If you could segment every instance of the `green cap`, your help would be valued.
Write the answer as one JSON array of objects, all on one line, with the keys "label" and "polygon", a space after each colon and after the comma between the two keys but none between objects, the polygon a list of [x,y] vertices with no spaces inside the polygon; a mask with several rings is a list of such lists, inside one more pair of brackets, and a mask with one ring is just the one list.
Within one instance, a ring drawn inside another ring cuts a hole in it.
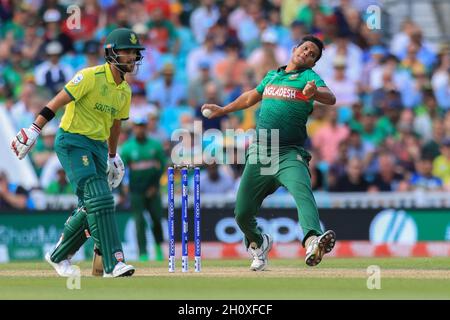
[{"label": "green cap", "polygon": [[111,48],[116,50],[125,49],[134,49],[145,50],[145,48],[140,44],[139,39],[136,33],[130,29],[126,28],[119,28],[112,31],[107,37],[105,41],[104,48],[107,49]]}]

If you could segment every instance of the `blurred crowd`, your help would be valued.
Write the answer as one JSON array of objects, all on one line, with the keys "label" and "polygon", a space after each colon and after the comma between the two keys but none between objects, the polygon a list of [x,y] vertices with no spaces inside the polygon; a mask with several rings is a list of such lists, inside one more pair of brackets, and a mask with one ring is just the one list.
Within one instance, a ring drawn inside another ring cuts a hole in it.
[{"label": "blurred crowd", "polygon": [[[326,46],[321,59],[314,68],[337,97],[336,107],[316,104],[307,126],[309,137],[306,148],[314,155],[310,165],[314,190],[341,192],[366,191],[450,190],[450,182],[450,62],[449,43],[427,43],[419,26],[406,19],[398,33],[387,37],[385,30],[370,30],[366,23],[366,8],[377,1],[261,0],[246,1],[230,0],[171,1],[167,0],[87,0],[74,2],[81,8],[78,22],[75,10],[66,8],[75,1],[40,0],[32,1],[1,0],[0,5],[0,107],[7,110],[16,129],[28,127],[45,103],[68,82],[79,69],[104,63],[102,42],[110,31],[118,27],[133,28],[146,48],[143,63],[137,74],[127,78],[133,91],[131,117],[148,117],[147,134],[162,142],[169,158],[171,149],[170,134],[177,128],[190,128],[195,119],[203,121],[203,129],[254,129],[258,113],[258,106],[219,119],[209,120],[202,117],[199,109],[203,103],[228,104],[246,90],[253,89],[268,71],[287,64],[292,48],[307,34],[313,34],[323,40]],[[52,148],[59,120],[53,120],[44,130],[31,155],[42,189],[49,194],[72,193],[70,187]],[[203,193],[220,193],[235,192],[243,165],[209,165],[202,173]],[[2,190],[0,198],[0,205],[25,208],[27,201],[10,201]],[[132,134],[130,123],[124,123],[120,143],[125,142]],[[26,190],[9,187],[22,195]]]}]

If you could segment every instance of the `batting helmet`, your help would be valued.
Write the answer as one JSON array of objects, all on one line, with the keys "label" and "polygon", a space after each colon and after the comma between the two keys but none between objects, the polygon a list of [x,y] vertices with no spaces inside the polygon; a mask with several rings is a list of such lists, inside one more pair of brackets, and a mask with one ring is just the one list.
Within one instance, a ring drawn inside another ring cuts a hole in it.
[{"label": "batting helmet", "polygon": [[116,65],[119,69],[125,72],[121,67],[122,64],[118,62],[118,57],[117,50],[126,49],[137,49],[136,65],[140,65],[143,57],[140,51],[146,49],[141,45],[138,37],[135,32],[127,28],[119,28],[112,31],[107,37],[105,41],[104,47],[105,51],[105,59],[108,63]]}]

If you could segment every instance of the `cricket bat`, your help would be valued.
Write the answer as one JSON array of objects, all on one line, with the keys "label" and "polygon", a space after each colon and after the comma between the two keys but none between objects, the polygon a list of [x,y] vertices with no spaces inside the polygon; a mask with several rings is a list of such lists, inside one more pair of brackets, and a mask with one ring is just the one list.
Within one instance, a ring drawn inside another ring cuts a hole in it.
[{"label": "cricket bat", "polygon": [[103,264],[102,257],[99,250],[96,248],[94,248],[94,252],[92,264],[92,275],[95,276],[103,276]]}]

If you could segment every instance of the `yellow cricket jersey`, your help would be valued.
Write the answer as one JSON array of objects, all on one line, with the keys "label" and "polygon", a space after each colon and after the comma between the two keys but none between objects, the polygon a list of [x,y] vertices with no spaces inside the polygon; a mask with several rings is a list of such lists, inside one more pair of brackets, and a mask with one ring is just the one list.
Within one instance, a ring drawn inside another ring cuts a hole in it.
[{"label": "yellow cricket jersey", "polygon": [[65,85],[64,89],[70,96],[72,100],[67,106],[61,121],[60,127],[66,131],[83,135],[91,139],[104,141],[109,138],[111,128],[115,119],[122,120],[126,120],[129,116],[131,97],[131,90],[128,84],[125,80],[119,85],[115,83],[109,66],[106,62],[105,64],[81,70]]}]

